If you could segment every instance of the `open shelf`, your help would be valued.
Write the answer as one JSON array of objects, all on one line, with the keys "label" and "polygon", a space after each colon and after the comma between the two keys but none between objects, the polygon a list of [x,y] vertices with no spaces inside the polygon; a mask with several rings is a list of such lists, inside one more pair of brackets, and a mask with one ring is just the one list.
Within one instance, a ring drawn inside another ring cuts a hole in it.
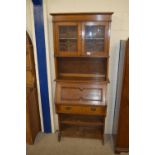
[{"label": "open shelf", "polygon": [[57,58],[57,64],[58,68],[57,73],[57,80],[78,80],[87,81],[91,80],[98,81],[106,81],[107,77],[106,78],[107,72],[107,59],[105,58],[85,58],[79,58],[75,57],[71,58],[65,57],[66,58],[61,57],[59,58]]},{"label": "open shelf", "polygon": [[77,120],[76,122],[69,120],[65,120],[60,123],[64,124],[73,125],[78,126],[76,125],[83,126],[103,126],[103,123],[99,122],[84,122],[80,120]]},{"label": "open shelf", "polygon": [[103,127],[97,127],[91,128],[93,127],[89,128],[91,127],[86,127],[74,126],[64,125],[62,126],[62,130],[61,132],[62,136],[71,137],[76,137],[87,138],[102,139],[103,135]]},{"label": "open shelf", "polygon": [[60,73],[60,76],[63,77],[81,77],[86,78],[84,77],[88,78],[92,78],[90,77],[95,78],[105,78],[105,75],[99,74],[86,74],[82,73],[84,74],[77,73],[79,74],[73,73],[75,74],[71,73]]},{"label": "open shelf", "polygon": [[109,83],[109,79],[107,79],[103,77],[78,77],[72,76],[66,77],[60,76],[62,77],[58,77],[55,81],[67,81],[65,82],[70,81],[71,82],[72,81],[77,82],[75,81],[79,82],[77,81],[82,82],[94,82],[95,83],[96,82]]},{"label": "open shelf", "polygon": [[91,117],[93,116],[88,116],[84,115],[86,116],[80,115],[61,115],[63,116],[61,122],[63,124],[71,125],[80,126],[88,126],[92,127],[97,126],[103,127],[103,117],[99,116],[94,117],[96,116]]}]

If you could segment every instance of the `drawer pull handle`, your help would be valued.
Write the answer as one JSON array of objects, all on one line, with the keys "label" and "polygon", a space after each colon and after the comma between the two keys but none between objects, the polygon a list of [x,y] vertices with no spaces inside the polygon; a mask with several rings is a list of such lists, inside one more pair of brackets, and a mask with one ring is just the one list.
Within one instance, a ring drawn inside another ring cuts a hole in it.
[{"label": "drawer pull handle", "polygon": [[91,111],[96,111],[96,108],[91,108]]},{"label": "drawer pull handle", "polygon": [[66,110],[71,110],[71,107],[65,107]]}]

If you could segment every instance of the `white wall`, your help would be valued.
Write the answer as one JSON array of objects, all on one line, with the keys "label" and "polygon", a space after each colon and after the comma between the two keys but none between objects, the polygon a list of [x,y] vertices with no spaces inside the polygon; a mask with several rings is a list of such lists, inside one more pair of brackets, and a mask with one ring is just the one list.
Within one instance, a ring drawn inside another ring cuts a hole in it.
[{"label": "white wall", "polygon": [[[116,87],[117,69],[118,65],[119,45],[119,41],[123,39],[127,39],[129,34],[128,20],[129,16],[128,0],[44,0],[44,3],[46,3],[47,19],[45,16],[45,20],[47,20],[48,25],[47,23],[48,28],[46,32],[45,33],[48,37],[48,42],[50,59],[51,80],[52,80],[52,82],[55,77],[54,67],[53,54],[54,50],[53,49],[53,44],[52,23],[52,17],[48,14],[52,13],[61,12],[105,12],[114,12],[112,19],[111,31],[110,48],[110,66],[109,70],[110,82],[108,92],[108,109],[106,121],[105,133],[112,133],[113,116],[114,112],[115,97]],[[57,130],[57,119],[56,114],[54,114],[55,118],[55,127]],[[54,89],[54,82],[50,83]],[[54,90],[53,93],[54,95]]]},{"label": "white wall", "polygon": [[32,17],[31,13],[31,9],[30,4],[31,6],[30,0],[26,0],[26,29],[28,32],[31,38],[32,38],[32,26],[31,15]]}]

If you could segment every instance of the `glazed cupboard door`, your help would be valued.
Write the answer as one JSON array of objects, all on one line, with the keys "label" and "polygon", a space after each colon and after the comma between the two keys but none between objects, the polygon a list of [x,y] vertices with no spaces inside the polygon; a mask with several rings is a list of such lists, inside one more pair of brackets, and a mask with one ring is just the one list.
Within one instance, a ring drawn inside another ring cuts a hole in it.
[{"label": "glazed cupboard door", "polygon": [[80,48],[80,32],[81,32],[79,23],[77,22],[57,22],[59,23],[55,23],[55,28],[56,32],[54,32],[55,38],[55,54],[59,56],[79,56]]},{"label": "glazed cupboard door", "polygon": [[82,24],[82,55],[91,56],[108,56],[108,42],[109,36],[108,32],[109,27],[107,22],[86,22]]}]

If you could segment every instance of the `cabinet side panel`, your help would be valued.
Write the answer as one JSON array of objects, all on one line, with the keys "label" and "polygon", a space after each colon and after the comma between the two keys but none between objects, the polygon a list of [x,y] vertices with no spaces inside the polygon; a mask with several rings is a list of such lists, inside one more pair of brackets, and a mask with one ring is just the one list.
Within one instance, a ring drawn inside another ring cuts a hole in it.
[{"label": "cabinet side panel", "polygon": [[129,59],[128,54],[129,56],[129,49],[128,44],[127,42],[126,47],[125,62],[124,67],[125,65],[123,75],[123,82],[121,98],[120,111],[119,122],[118,126],[117,143],[117,147],[122,148],[128,148],[129,146]]},{"label": "cabinet side panel", "polygon": [[125,47],[125,41],[121,41],[120,44],[119,60],[118,67],[117,86],[116,96],[115,105],[114,119],[113,124],[113,133],[114,135],[117,134],[118,123],[119,113],[120,105],[121,97],[122,87],[123,75],[124,63]]}]

